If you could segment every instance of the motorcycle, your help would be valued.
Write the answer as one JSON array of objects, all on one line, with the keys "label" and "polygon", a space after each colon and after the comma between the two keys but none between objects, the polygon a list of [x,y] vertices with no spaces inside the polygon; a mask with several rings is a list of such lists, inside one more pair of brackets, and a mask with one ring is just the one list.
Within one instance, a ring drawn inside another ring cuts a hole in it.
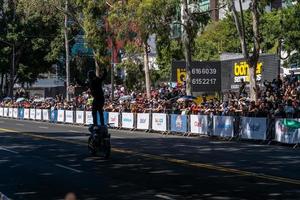
[{"label": "motorcycle", "polygon": [[91,155],[96,156],[98,152],[103,158],[107,159],[110,157],[111,151],[111,144],[110,139],[111,137],[109,133],[108,132],[108,128],[105,126],[89,126],[90,136],[88,140],[88,148]]}]

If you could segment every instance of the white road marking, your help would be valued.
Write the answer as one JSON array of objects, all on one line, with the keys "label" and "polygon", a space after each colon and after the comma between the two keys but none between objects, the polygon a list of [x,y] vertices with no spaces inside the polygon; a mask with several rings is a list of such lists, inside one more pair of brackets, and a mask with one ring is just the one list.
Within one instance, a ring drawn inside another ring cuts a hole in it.
[{"label": "white road marking", "polygon": [[11,153],[18,154],[18,152],[11,150],[8,149],[3,147],[0,147],[0,150],[6,151]]},{"label": "white road marking", "polygon": [[168,200],[174,200],[174,198],[172,198],[166,195],[162,194],[158,194],[156,195],[155,196],[155,197]]},{"label": "white road marking", "polygon": [[48,129],[48,127],[44,126],[39,126],[38,128],[44,129]]},{"label": "white road marking", "polygon": [[77,173],[82,173],[82,171],[74,169],[70,167],[64,166],[65,165],[56,164],[55,166],[69,170]]},{"label": "white road marking", "polygon": [[24,124],[18,123],[15,124],[19,126],[24,126]]},{"label": "white road marking", "polygon": [[0,121],[0,123],[4,123],[4,121]]},{"label": "white road marking", "polygon": [[68,130],[68,132],[77,133],[81,133],[81,132],[73,130]]},{"label": "white road marking", "polygon": [[20,193],[15,193],[15,195],[27,195],[36,194],[36,192],[18,192]]}]

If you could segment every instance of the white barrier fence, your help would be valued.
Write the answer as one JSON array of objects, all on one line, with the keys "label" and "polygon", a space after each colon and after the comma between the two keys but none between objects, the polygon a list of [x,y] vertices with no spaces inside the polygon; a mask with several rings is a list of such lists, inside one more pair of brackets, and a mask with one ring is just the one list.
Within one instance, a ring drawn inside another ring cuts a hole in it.
[{"label": "white barrier fence", "polygon": [[[211,118],[206,115],[192,115],[179,117],[181,115],[170,115],[163,113],[126,113],[110,112],[105,114],[105,123],[114,128],[136,129],[141,130],[151,130],[161,132],[169,132],[176,130],[175,132],[187,132],[195,134],[213,135],[213,136],[229,138],[235,137],[239,137],[243,139],[256,140],[267,140],[269,132],[268,127],[268,122],[267,118],[242,117],[238,120],[231,116],[214,116]],[[4,117],[43,121],[57,122],[62,123],[86,125],[93,124],[92,111],[53,110],[43,109],[14,108],[0,107],[0,117]],[[300,119],[276,119],[273,126],[274,132],[273,138],[269,138],[281,143],[294,144],[300,144]],[[235,124],[239,120],[238,129],[236,129]],[[295,124],[289,127],[289,123]],[[287,124],[286,120],[289,120]]]}]

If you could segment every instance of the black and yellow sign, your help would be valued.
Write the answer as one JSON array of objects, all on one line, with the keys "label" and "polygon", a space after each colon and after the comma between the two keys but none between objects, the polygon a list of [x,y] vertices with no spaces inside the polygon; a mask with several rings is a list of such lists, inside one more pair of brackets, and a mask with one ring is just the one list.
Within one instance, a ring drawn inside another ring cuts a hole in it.
[{"label": "black and yellow sign", "polygon": [[[217,92],[221,90],[221,74],[220,70],[221,70],[219,61],[214,61],[206,62],[194,61],[191,65],[191,77],[192,91],[195,92]],[[186,79],[186,75],[185,62],[183,61],[175,61],[173,62],[172,73],[172,81],[175,82],[180,85],[184,84],[184,83]]]},{"label": "black and yellow sign", "polygon": [[[238,62],[234,64],[233,68],[234,78],[234,82],[236,83],[240,83],[242,79],[246,82],[248,82],[250,81],[249,66],[247,62],[243,61],[238,63]],[[263,65],[262,62],[260,62],[257,64],[256,71],[256,75],[257,81],[259,81],[261,80],[262,70]]]}]

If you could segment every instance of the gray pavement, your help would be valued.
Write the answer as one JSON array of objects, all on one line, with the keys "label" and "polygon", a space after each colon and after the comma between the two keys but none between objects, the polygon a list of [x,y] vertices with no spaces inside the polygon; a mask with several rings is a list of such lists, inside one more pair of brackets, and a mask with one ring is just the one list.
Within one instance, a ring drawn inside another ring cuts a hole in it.
[{"label": "gray pavement", "polygon": [[0,191],[9,197],[15,199],[62,199],[66,193],[72,191],[76,193],[80,199],[265,199],[300,199],[300,150],[289,147],[274,145],[263,145],[245,142],[221,141],[203,137],[188,138],[179,136],[166,136],[154,133],[134,132],[123,130],[111,130],[113,151],[111,159],[106,160],[96,157],[91,157],[88,153],[86,144],[87,138],[87,127],[45,123],[40,122],[16,120],[0,118]]}]

